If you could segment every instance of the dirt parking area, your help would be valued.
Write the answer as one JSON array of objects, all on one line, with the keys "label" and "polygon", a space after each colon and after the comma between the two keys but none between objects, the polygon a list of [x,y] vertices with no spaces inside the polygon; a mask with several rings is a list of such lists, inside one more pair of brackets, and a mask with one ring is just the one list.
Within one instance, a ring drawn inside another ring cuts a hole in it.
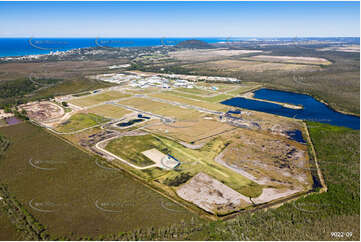
[{"label": "dirt parking area", "polygon": [[178,188],[176,192],[181,198],[194,204],[208,212],[219,215],[229,213],[251,205],[249,198],[239,193],[215,179],[204,173],[200,172],[186,183]]}]

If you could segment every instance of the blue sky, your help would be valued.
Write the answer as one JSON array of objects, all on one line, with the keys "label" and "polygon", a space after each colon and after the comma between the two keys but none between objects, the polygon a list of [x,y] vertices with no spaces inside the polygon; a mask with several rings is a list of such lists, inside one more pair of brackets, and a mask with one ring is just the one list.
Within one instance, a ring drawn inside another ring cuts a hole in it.
[{"label": "blue sky", "polygon": [[32,2],[0,2],[0,37],[137,37],[272,37],[326,37],[335,36],[342,37],[346,36],[359,37],[360,33],[360,2],[354,2]]}]

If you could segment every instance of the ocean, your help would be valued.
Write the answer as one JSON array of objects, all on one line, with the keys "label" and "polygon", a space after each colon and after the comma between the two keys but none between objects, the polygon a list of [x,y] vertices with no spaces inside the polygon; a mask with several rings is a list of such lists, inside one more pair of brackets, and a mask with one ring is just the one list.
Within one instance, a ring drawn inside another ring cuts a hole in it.
[{"label": "ocean", "polygon": [[64,51],[81,48],[92,47],[145,47],[167,45],[175,45],[182,41],[186,40],[195,39],[202,40],[210,44],[222,42],[253,41],[257,40],[268,41],[292,41],[319,40],[322,41],[335,41],[346,44],[360,44],[360,37],[336,37],[318,38],[314,37],[300,38],[296,38],[284,37],[280,38],[246,37],[216,37],[200,38],[196,37],[172,38],[158,37],[160,38],[0,38],[0,57],[46,54],[57,51]]},{"label": "ocean", "polygon": [[[81,48],[102,46],[105,47],[145,47],[167,45],[175,45],[182,41],[192,39],[194,38],[0,38],[0,57],[33,55],[44,54],[48,54],[51,52],[60,51],[64,51]],[[227,38],[195,38],[210,43],[214,43],[227,41]]]}]

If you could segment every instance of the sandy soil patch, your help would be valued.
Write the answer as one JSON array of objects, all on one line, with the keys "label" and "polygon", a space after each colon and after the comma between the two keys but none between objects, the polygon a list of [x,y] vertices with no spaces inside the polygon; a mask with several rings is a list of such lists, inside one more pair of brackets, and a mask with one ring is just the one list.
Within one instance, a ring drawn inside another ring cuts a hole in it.
[{"label": "sandy soil patch", "polygon": [[264,188],[262,193],[259,197],[251,199],[257,204],[259,204],[269,202],[273,200],[289,196],[298,192],[302,191],[302,189],[293,189],[295,190],[288,189],[283,189],[283,190],[271,188]]},{"label": "sandy soil patch", "polygon": [[196,175],[185,184],[180,187],[176,192],[182,198],[213,214],[226,214],[240,209],[251,205],[249,198],[239,193],[215,179],[211,177],[206,174],[201,172]]}]

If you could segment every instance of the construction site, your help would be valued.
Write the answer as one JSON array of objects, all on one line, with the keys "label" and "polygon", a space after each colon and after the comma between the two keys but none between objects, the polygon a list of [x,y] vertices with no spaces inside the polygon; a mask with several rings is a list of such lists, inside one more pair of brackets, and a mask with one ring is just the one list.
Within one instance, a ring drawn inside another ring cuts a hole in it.
[{"label": "construction site", "polygon": [[[100,157],[108,162],[109,166],[123,169],[147,183],[161,193],[197,213],[210,218],[222,218],[237,212],[309,192],[313,187],[313,178],[311,172],[310,156],[307,143],[298,142],[292,139],[292,132],[297,131],[306,138],[305,125],[299,120],[228,106],[220,102],[258,88],[260,86],[240,83],[218,84],[211,84],[201,81],[193,82],[194,76],[184,76],[191,85],[187,87],[179,86],[170,76],[152,77],[137,76],[132,73],[130,77],[123,75],[106,75],[108,77],[125,79],[121,85],[79,95],[58,96],[53,101],[30,103],[20,106],[33,121],[57,135],[61,136],[77,147]],[[150,86],[134,85],[135,81],[139,83],[145,78]]]}]

